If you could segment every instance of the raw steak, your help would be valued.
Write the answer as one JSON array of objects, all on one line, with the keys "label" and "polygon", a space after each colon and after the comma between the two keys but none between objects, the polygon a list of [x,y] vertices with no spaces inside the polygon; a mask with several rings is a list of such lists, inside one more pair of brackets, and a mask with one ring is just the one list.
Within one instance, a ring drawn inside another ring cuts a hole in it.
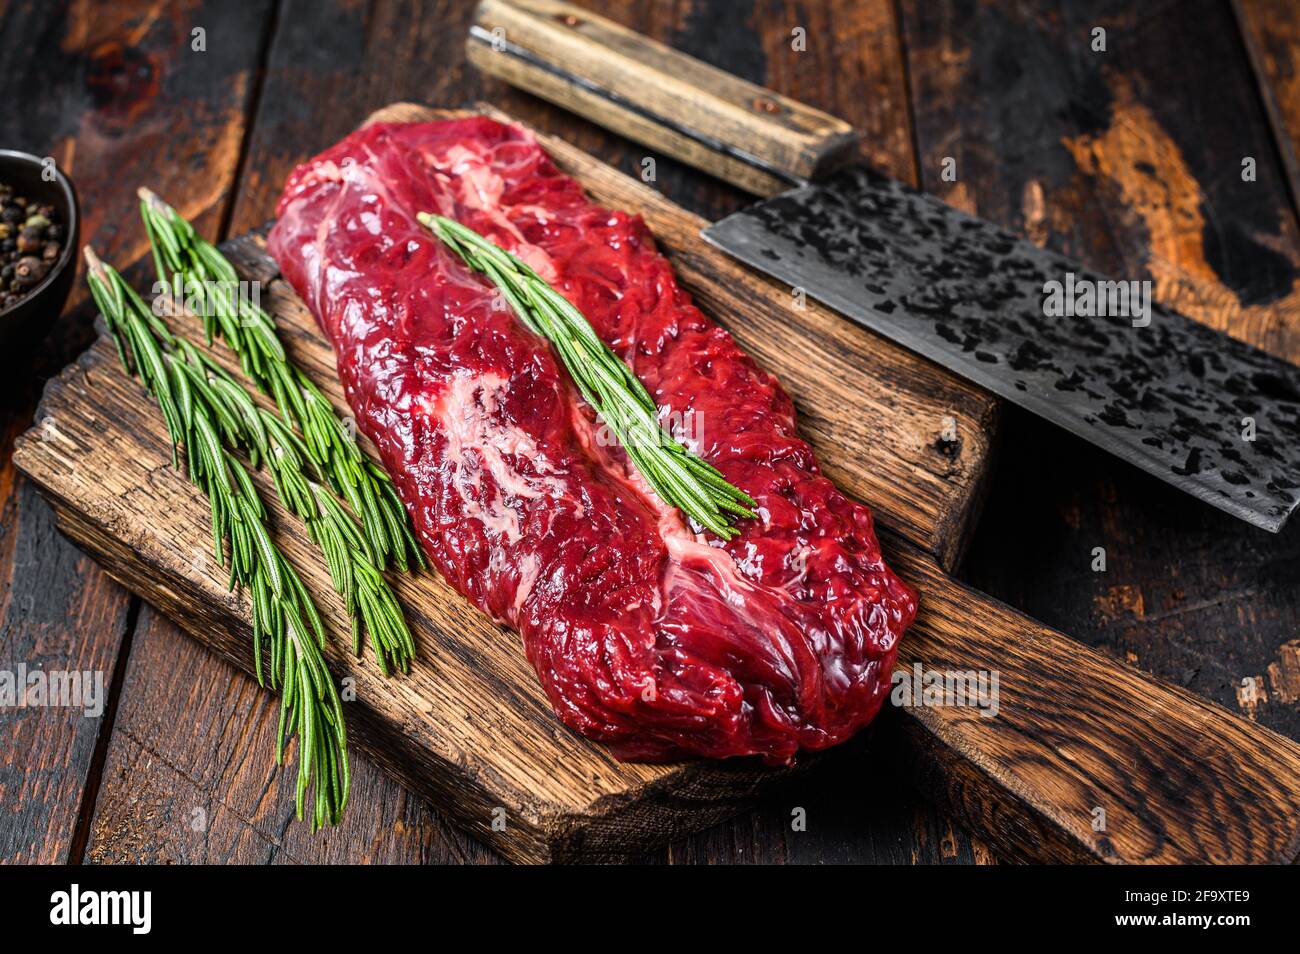
[{"label": "raw steak", "polygon": [[[847,499],[822,475],[808,445],[797,435],[793,403],[774,380],[690,302],[638,216],[596,206],[555,166],[527,131],[480,117],[420,125],[378,124],[359,131],[292,172],[269,243],[276,260],[334,343],[341,378],[360,427],[377,445],[429,556],[448,581],[483,611],[517,631],[554,709],[567,725],[631,760],[758,754],[774,764],[840,742],[870,721],[886,696],[898,639],[915,615],[916,594],[883,563],[868,508]],[[695,531],[652,493],[573,387],[545,341],[528,332],[483,277],[471,272],[415,221],[422,209],[451,216],[518,254],[573,302],[642,380],[689,446],[757,501],[759,518],[739,521],[740,534],[728,543]]]}]

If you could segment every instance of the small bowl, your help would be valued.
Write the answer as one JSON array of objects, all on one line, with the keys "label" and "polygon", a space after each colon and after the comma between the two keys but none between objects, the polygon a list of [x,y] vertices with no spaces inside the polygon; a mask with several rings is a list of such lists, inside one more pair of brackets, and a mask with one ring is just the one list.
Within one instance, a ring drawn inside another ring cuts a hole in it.
[{"label": "small bowl", "polygon": [[15,303],[0,311],[0,359],[8,363],[16,358],[21,362],[21,351],[35,347],[48,333],[60,314],[69,294],[76,272],[75,257],[79,241],[80,216],[76,191],[71,181],[56,167],[54,180],[43,179],[44,160],[40,157],[19,151],[0,150],[0,180],[10,185],[17,194],[39,203],[53,205],[61,217],[65,235],[64,244],[59,256],[42,282]]}]

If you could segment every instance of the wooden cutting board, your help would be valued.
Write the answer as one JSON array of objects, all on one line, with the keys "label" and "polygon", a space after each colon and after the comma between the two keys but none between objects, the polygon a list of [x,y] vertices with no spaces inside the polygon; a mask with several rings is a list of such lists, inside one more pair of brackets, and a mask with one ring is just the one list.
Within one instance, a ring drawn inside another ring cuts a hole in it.
[{"label": "wooden cutting board", "polygon": [[[1008,856],[1039,859],[1139,861],[1291,861],[1300,849],[1300,746],[1187,693],[1099,655],[948,578],[943,569],[959,550],[985,478],[994,405],[987,396],[812,305],[794,309],[788,292],[729,263],[699,240],[700,221],[646,187],[557,140],[538,137],[559,164],[603,204],[641,211],[689,292],[790,389],[825,468],[845,490],[873,505],[893,564],[922,592],[922,612],[903,644],[899,666],[999,672],[999,712],[993,719],[965,707],[899,708],[882,714],[873,744],[892,750],[927,791]],[[746,760],[653,766],[624,764],[563,728],[553,717],[514,634],[497,627],[431,574],[393,579],[416,634],[419,658],[410,675],[386,679],[333,643],[328,658],[335,674],[355,679],[356,701],[347,704],[353,741],[376,762],[512,859],[530,861],[617,857],[714,823],[748,800],[758,788],[788,774]],[[48,386],[34,428],[19,438],[14,461],[51,500],[62,529],[102,561],[108,571],[221,655],[250,671],[248,607],[208,556],[207,504],[171,463],[165,433],[153,404],[122,370],[110,343],[102,339]],[[331,352],[303,304],[277,275],[260,238],[251,234],[225,246],[243,277],[264,282],[263,303],[275,314],[291,353],[346,416]],[[293,519],[275,507],[276,536],[332,620],[343,616],[318,556]],[[371,119],[424,121],[450,114],[399,103]]]}]

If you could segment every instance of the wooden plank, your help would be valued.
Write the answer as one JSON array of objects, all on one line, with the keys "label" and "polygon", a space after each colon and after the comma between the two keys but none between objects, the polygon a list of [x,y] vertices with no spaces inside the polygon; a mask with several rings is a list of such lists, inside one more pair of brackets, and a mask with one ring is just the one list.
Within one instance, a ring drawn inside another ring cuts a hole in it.
[{"label": "wooden plank", "polygon": [[[923,592],[922,613],[899,654],[903,666],[1001,672],[999,717],[960,707],[906,708],[881,722],[935,792],[944,794],[964,819],[1011,854],[1061,860],[1293,860],[1300,847],[1300,747],[1226,712],[1091,652],[946,578],[933,559],[902,540],[891,541],[892,559]],[[514,638],[493,626],[431,576],[397,584],[422,645],[422,659],[409,677],[386,681],[335,646],[330,664],[357,680],[352,722],[360,746],[406,783],[451,809],[461,822],[516,860],[563,859],[645,848],[650,841],[711,823],[780,775],[742,762],[649,766],[624,764],[557,727]],[[195,564],[193,553],[205,545],[204,505],[168,464],[161,426],[102,341],[48,391],[44,408],[67,437],[79,467],[54,466],[40,441],[24,440],[17,458],[45,487],[65,528],[133,587],[228,659],[246,666],[247,621],[241,600],[223,593],[220,572]],[[331,355],[301,303],[277,281],[268,295],[295,357],[336,401],[340,400]],[[329,585],[300,536],[282,528],[277,537],[319,595]],[[234,251],[245,273],[264,281],[272,268],[249,242]],[[1091,825],[1097,807],[1106,810],[1113,826],[1098,834]],[[491,809],[505,807],[508,831],[491,830]],[[592,176],[583,178],[598,196],[602,188]],[[1241,806],[1225,819],[1221,805]]]},{"label": "wooden plank", "polygon": [[[490,862],[499,857],[478,842],[447,826],[423,800],[390,780],[368,759],[353,759],[353,800],[340,826],[312,836],[309,826],[293,822],[295,770],[273,763],[277,701],[250,677],[231,668],[154,611],[146,607],[136,632],[84,861],[97,864],[461,863]],[[165,658],[176,682],[155,676],[157,660]]]},{"label": "wooden plank", "polygon": [[989,719],[972,709],[946,706],[908,711],[891,740],[887,721],[878,732],[910,770],[915,783],[1010,858],[1029,861],[1135,863],[1292,863],[1300,859],[1300,745],[1237,716],[1179,687],[1149,677],[944,576],[930,559],[901,544],[890,555],[892,564],[922,592],[922,614],[899,648],[898,670],[999,672],[999,712]]},{"label": "wooden plank", "polygon": [[[1230,9],[1214,2],[1100,9],[1071,3],[1037,17],[1029,8],[905,2],[903,9],[926,187],[1117,275],[1153,278],[1156,292],[1192,314],[1292,360],[1300,360],[1300,315],[1296,311],[1300,232],[1249,64],[1242,55]],[[1030,419],[1009,419],[1004,466],[962,573],[970,583],[1087,642],[1300,740],[1300,666],[1296,637],[1300,598],[1292,567],[1300,566],[1300,539],[1294,531],[1275,536],[1242,526]],[[1108,53],[1093,53],[1089,45],[1093,25],[1107,27]],[[947,184],[939,175],[943,156],[957,158],[958,181]],[[1242,182],[1242,158],[1256,159],[1255,181]],[[1108,555],[1104,572],[1090,569],[1097,546]],[[1265,18],[1285,36],[1287,16]]]},{"label": "wooden plank", "polygon": [[1300,10],[1290,0],[1233,0],[1233,7],[1246,49],[1255,72],[1260,94],[1269,117],[1275,143],[1288,179],[1293,206],[1300,210]]},{"label": "wooden plank", "polygon": [[[434,0],[412,16],[410,5],[399,0],[377,0],[364,4],[335,0],[283,0],[265,69],[264,91],[253,120],[248,152],[230,225],[230,236],[259,228],[272,219],[283,184],[294,166],[347,135],[370,113],[398,99],[413,98],[436,104],[461,105],[480,97],[484,90],[478,72],[464,66],[463,41],[473,16],[473,4],[455,0]],[[536,102],[510,104],[523,121],[536,121],[545,112]]]},{"label": "wooden plank", "polygon": [[[1067,3],[1051,16],[989,4],[921,3],[908,0],[903,6],[924,186],[949,202],[1027,234],[1030,238],[1116,277],[1150,277],[1156,298],[1187,315],[1281,356],[1300,355],[1300,234],[1248,66],[1240,54],[1230,9],[1211,0],[1159,6],[1151,12],[1117,3],[1098,10]],[[1107,52],[1092,52],[1090,29],[1106,28]],[[1256,179],[1243,181],[1242,159],[1256,159]],[[942,179],[944,158],[956,160],[956,182]]]},{"label": "wooden plank", "polygon": [[[758,5],[750,21],[761,35],[767,67],[762,83],[850,122],[861,134],[860,153],[868,165],[914,186],[918,181],[902,41],[894,3],[883,0],[831,0],[801,8],[792,16],[787,5],[779,0]],[[718,47],[719,36],[701,37],[687,30],[673,42],[694,55],[708,58]],[[802,27],[806,43],[795,49],[793,29]],[[728,36],[733,28],[729,26],[718,32]]]},{"label": "wooden plank", "polygon": [[[111,726],[114,667],[129,625],[128,596],[106,577],[93,561],[59,534],[48,508],[26,481],[18,492],[7,494],[3,560],[3,625],[0,629],[0,680],[25,679],[22,672],[39,672],[45,680],[72,678],[92,687],[93,699],[84,699],[88,706],[34,704],[31,708],[0,707],[0,861],[7,863],[60,864],[77,855],[84,787],[95,772],[96,748]],[[13,430],[6,443],[12,447]]]},{"label": "wooden plank", "polygon": [[[106,252],[125,265],[145,249],[142,233],[120,225],[134,219],[134,196],[120,186],[123,175],[150,181],[191,198],[187,209],[204,231],[215,227],[237,164],[250,78],[269,4],[260,0],[224,11],[217,3],[194,3],[165,12],[130,4],[51,4],[15,1],[0,4],[0,96],[22,107],[0,110],[0,143],[51,157],[75,180],[80,196],[84,235],[93,231]],[[18,479],[10,458],[14,436],[31,423],[43,377],[52,374],[93,339],[89,309],[76,307],[86,297],[78,284],[67,312],[38,351],[7,362],[4,408],[0,412],[0,575],[3,580],[0,669],[88,670],[103,675],[105,692],[114,692],[113,677],[133,619],[131,597],[55,530],[53,517],[30,484]],[[112,713],[90,720],[67,710],[34,708],[0,711],[0,734],[4,742],[0,773],[0,861],[63,862],[80,856]],[[206,25],[209,52],[193,53],[189,31],[194,22]]]}]

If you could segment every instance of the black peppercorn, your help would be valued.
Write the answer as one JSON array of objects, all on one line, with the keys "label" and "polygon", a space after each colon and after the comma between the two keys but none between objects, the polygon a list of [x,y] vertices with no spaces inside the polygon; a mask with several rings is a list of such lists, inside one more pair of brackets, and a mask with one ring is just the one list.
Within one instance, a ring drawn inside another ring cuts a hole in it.
[{"label": "black peppercorn", "polygon": [[41,251],[44,245],[44,230],[40,228],[25,227],[16,240],[17,251],[22,254],[29,254]]},{"label": "black peppercorn", "polygon": [[6,309],[16,303],[45,279],[61,254],[66,233],[58,211],[53,205],[32,200],[15,194],[11,185],[0,181],[0,309]]},{"label": "black peppercorn", "polygon": [[11,283],[17,290],[27,290],[39,284],[48,272],[48,266],[38,258],[28,256],[20,259],[15,266],[14,278]]}]

